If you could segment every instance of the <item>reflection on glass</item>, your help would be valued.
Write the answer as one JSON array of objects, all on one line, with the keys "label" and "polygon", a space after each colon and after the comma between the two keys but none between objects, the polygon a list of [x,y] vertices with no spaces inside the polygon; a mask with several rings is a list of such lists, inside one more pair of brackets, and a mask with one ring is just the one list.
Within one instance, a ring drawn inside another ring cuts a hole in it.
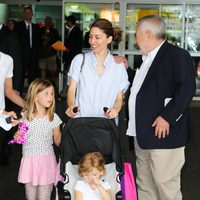
[{"label": "reflection on glass", "polygon": [[[74,15],[78,20],[78,23],[83,33],[84,43],[84,48],[89,48],[90,46],[88,42],[89,36],[89,28],[90,24],[96,20],[98,18],[105,18],[112,22],[114,28],[119,28],[120,19],[119,14],[119,4],[111,4],[91,3],[87,3],[87,5],[84,3],[65,3],[65,14],[66,16],[70,15]],[[116,43],[112,43],[110,48],[112,49],[110,50],[117,49],[118,49],[118,44]]]},{"label": "reflection on glass", "polygon": [[181,47],[181,43],[182,29],[182,23],[183,9],[181,5],[162,5],[161,10],[161,15],[164,19],[166,24],[167,40],[177,46]]},{"label": "reflection on glass", "polygon": [[158,5],[139,5],[129,4],[127,5],[126,20],[126,49],[131,50],[138,50],[138,48],[134,43],[135,34],[135,30],[136,24],[138,20],[139,19],[144,16],[149,15],[158,15],[159,13],[159,9]]},{"label": "reflection on glass", "polygon": [[127,5],[126,22],[126,49],[131,50],[137,50],[138,48],[134,45],[133,40],[134,42],[135,27],[138,20],[139,19],[144,16],[149,15],[159,15],[160,12],[162,14],[161,15],[164,19],[166,24],[167,36],[168,41],[178,46],[181,46],[182,26],[182,20],[183,10],[181,5],[162,5],[161,7],[158,5],[136,5],[129,4]]},{"label": "reflection on glass", "polygon": [[186,40],[187,44],[186,46],[187,50],[195,52],[200,51],[200,5],[189,5],[187,6],[186,15],[186,36],[187,36]]}]

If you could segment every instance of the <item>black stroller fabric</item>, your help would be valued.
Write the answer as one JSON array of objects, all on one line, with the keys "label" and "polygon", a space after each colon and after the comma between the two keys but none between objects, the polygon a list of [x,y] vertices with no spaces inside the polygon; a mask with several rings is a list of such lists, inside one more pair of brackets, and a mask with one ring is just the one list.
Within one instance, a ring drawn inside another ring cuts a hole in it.
[{"label": "black stroller fabric", "polygon": [[122,164],[120,150],[120,143],[118,133],[118,129],[116,125],[114,120],[104,118],[92,117],[84,117],[78,118],[70,119],[64,127],[62,131],[61,148],[61,172],[64,176],[65,169],[65,165],[69,160],[73,164],[77,164],[81,157],[88,152],[97,151],[101,152],[105,159],[106,165],[112,162],[116,162],[116,168],[118,172],[122,172]]}]

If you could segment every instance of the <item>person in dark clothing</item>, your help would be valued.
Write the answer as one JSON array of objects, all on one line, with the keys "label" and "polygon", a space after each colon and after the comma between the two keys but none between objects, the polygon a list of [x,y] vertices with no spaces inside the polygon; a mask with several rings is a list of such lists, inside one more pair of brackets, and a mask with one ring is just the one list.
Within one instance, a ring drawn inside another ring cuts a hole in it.
[{"label": "person in dark clothing", "polygon": [[21,78],[21,74],[22,70],[20,57],[21,57],[20,51],[20,47],[19,40],[18,36],[15,31],[10,31],[6,25],[1,24],[0,33],[0,51],[9,55],[13,58],[14,63],[13,76],[13,88],[19,92],[21,88],[20,82],[22,77]]},{"label": "person in dark clothing", "polygon": [[185,50],[171,44],[166,41],[166,26],[163,18],[156,15],[149,15],[138,19],[136,30],[135,41],[141,51],[143,62],[138,70],[137,68],[132,85],[128,104],[129,112],[129,120],[126,134],[130,136],[134,137],[134,143],[136,159],[138,194],[140,200],[152,199],[157,200],[169,200],[171,199],[182,200],[181,187],[181,170],[185,162],[185,155],[184,150],[189,141],[190,135],[189,113],[188,108],[194,95],[196,90],[195,77],[192,59],[189,53]]},{"label": "person in dark clothing", "polygon": [[[21,67],[20,52],[20,48],[18,36],[14,30],[12,31],[8,29],[8,27],[3,24],[0,24],[0,51],[11,56],[13,60],[13,78],[12,76],[13,89],[18,95],[21,87],[20,83],[21,79],[21,73],[22,69]],[[1,129],[0,148],[0,165],[7,166],[9,163],[9,158],[11,154],[11,149],[9,145],[7,144],[10,139],[11,139],[13,134],[16,130],[16,127],[15,127],[8,131],[6,131]],[[21,108],[6,97],[5,100],[6,108],[4,108],[8,111],[15,111],[16,113],[20,112]]]},{"label": "person in dark clothing", "polygon": [[12,32],[13,31],[15,30],[16,26],[16,21],[13,19],[8,19],[7,24],[8,29]]},{"label": "person in dark clothing", "polygon": [[24,19],[23,21],[18,23],[16,27],[16,29],[19,39],[21,50],[22,71],[22,79],[21,83],[22,87],[20,88],[23,88],[25,77],[27,74],[28,81],[29,83],[33,81],[35,78],[39,77],[38,68],[38,63],[39,55],[38,57],[39,52],[40,36],[40,30],[39,25],[32,23],[32,20],[33,12],[31,7],[25,7],[24,10]]},{"label": "person in dark clothing", "polygon": [[46,79],[44,78],[48,78],[54,81],[55,81],[56,75],[57,64],[56,59],[56,51],[50,46],[54,43],[59,40],[59,35],[57,29],[56,30],[53,26],[53,22],[51,17],[47,16],[45,19],[45,26],[41,28],[41,39],[39,53],[39,58],[40,56],[39,63],[39,67],[41,70],[41,78]]},{"label": "person in dark clothing", "polygon": [[84,48],[90,48],[89,39],[89,35],[90,31],[87,31],[84,36]]},{"label": "person in dark clothing", "polygon": [[76,20],[74,16],[71,15],[65,18],[66,23],[65,38],[64,44],[67,49],[68,50],[64,52],[63,56],[64,66],[64,70],[66,73],[66,78],[65,78],[63,91],[61,93],[61,97],[65,98],[66,97],[67,85],[67,74],[69,70],[71,63],[71,62],[76,55],[82,52],[83,43],[82,32],[78,26],[76,24]]},{"label": "person in dark clothing", "polygon": [[65,66],[66,70],[70,68],[69,67],[73,58],[78,54],[82,52],[82,33],[80,29],[76,24],[76,20],[74,16],[70,15],[71,16],[66,17],[66,25],[68,29],[67,33],[65,33],[65,39],[64,43],[67,49],[67,50],[64,54],[64,58]]}]

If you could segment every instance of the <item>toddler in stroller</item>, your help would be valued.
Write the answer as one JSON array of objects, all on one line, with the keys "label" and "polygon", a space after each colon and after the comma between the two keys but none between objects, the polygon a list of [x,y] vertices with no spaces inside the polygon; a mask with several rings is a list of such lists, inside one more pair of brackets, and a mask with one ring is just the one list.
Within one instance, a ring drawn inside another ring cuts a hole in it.
[{"label": "toddler in stroller", "polygon": [[77,181],[74,188],[75,200],[83,200],[85,199],[96,200],[100,199],[111,200],[111,189],[110,184],[106,181],[102,181],[101,178],[105,173],[105,168],[104,161],[103,157],[100,152],[91,152],[84,155],[79,162],[78,172],[82,179]]},{"label": "toddler in stroller", "polygon": [[120,145],[117,126],[116,125],[114,119],[113,120],[105,118],[91,117],[83,117],[81,118],[74,118],[69,121],[65,126],[62,132],[61,145],[61,173],[64,175],[65,179],[64,183],[65,199],[69,199],[74,200],[74,187],[77,181],[81,179],[78,173],[78,164],[81,158],[86,154],[90,152],[100,152],[103,156],[105,161],[106,175],[101,178],[106,181],[110,184],[111,188],[112,195],[112,199],[122,199],[121,191],[120,190],[119,175],[122,171],[122,166],[120,150]]}]

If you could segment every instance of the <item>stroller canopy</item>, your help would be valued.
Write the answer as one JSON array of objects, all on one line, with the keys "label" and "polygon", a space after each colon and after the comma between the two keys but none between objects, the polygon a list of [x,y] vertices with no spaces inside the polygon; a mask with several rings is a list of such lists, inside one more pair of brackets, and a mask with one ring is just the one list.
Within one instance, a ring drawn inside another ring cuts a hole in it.
[{"label": "stroller canopy", "polygon": [[113,162],[117,163],[116,164],[116,168],[118,172],[122,172],[122,165],[120,147],[120,143],[118,133],[118,129],[116,125],[114,120],[104,118],[94,117],[85,117],[81,118],[76,118],[72,119],[67,123],[63,129],[62,133],[61,146],[61,173],[64,174],[65,168],[65,164],[69,161],[76,165],[80,159],[83,155],[89,152],[97,151],[101,152],[105,159],[106,164]]}]

